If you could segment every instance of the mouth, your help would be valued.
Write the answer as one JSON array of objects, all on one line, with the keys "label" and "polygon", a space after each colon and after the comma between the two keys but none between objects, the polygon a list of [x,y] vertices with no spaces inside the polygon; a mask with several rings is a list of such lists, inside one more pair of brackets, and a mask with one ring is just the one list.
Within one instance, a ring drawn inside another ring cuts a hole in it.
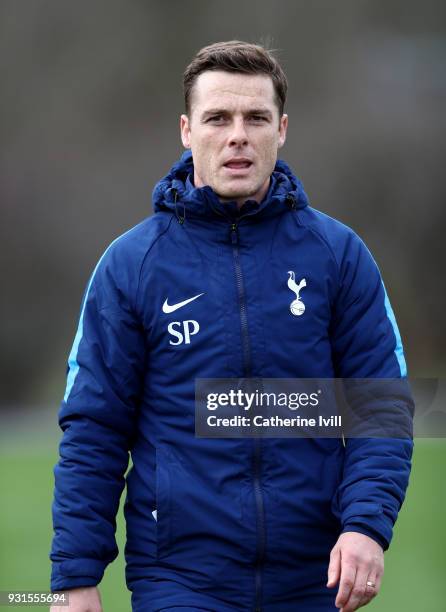
[{"label": "mouth", "polygon": [[246,173],[250,169],[253,164],[252,161],[246,158],[232,158],[222,165],[232,173]]}]

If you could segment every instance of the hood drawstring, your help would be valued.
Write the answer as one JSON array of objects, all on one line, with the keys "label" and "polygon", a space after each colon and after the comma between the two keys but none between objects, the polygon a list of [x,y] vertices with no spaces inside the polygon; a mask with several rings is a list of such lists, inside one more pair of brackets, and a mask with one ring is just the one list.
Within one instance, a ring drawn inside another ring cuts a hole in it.
[{"label": "hood drawstring", "polygon": [[186,217],[186,208],[184,200],[183,202],[183,214],[182,216],[179,214],[177,201],[178,199],[178,191],[176,188],[172,188],[172,193],[173,191],[174,196],[175,214],[179,224],[181,225],[184,224]]},{"label": "hood drawstring", "polygon": [[296,210],[297,206],[295,197],[289,193],[288,193],[286,197],[286,202],[290,208],[292,210]]}]

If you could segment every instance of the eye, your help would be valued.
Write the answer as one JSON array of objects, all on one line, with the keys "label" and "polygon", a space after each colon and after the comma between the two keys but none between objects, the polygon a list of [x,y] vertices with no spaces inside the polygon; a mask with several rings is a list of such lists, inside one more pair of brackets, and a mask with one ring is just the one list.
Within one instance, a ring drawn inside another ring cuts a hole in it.
[{"label": "eye", "polygon": [[222,115],[213,115],[206,120],[206,123],[212,122],[213,123],[222,123],[224,120],[224,116]]},{"label": "eye", "polygon": [[258,123],[262,122],[266,122],[267,120],[267,118],[265,116],[261,115],[252,115],[251,118],[252,121]]}]

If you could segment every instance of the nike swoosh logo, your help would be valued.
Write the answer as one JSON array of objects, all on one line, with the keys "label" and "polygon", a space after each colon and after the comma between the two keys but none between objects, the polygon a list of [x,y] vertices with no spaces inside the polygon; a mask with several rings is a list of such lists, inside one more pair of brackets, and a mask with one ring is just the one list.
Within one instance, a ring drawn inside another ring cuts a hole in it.
[{"label": "nike swoosh logo", "polygon": [[168,299],[166,299],[162,307],[162,309],[163,313],[168,314],[173,312],[193,301],[203,295],[205,293],[201,293],[197,295],[176,304],[170,305],[168,303]]}]

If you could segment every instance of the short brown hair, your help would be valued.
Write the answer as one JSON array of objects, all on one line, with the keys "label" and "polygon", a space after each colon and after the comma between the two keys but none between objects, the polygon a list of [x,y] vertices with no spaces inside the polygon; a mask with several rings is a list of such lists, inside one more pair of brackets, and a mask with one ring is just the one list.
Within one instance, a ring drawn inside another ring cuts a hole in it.
[{"label": "short brown hair", "polygon": [[288,85],[286,76],[280,65],[273,55],[271,50],[267,50],[262,46],[235,40],[231,41],[214,43],[201,49],[195,56],[185,70],[183,77],[183,87],[186,113],[190,115],[191,105],[191,94],[196,80],[201,73],[211,70],[219,70],[249,74],[265,74],[271,77],[275,92],[276,101],[280,116],[283,114]]}]

